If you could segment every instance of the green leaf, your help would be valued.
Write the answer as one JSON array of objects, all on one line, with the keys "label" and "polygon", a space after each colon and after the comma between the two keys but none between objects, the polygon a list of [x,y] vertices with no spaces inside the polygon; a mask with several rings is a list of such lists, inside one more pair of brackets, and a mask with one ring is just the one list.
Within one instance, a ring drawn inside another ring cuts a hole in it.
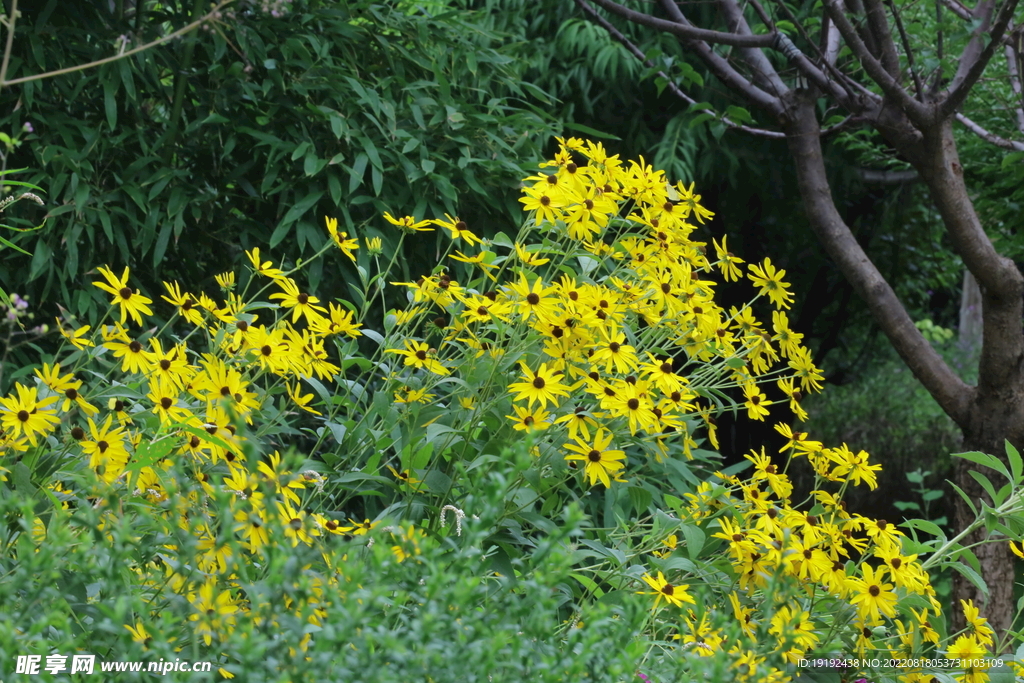
[{"label": "green leaf", "polygon": [[680,526],[680,530],[686,540],[687,553],[692,560],[697,560],[704,545],[706,538],[705,532],[693,524],[684,524]]},{"label": "green leaf", "polygon": [[1007,479],[1012,481],[1010,474],[1006,469],[1005,465],[997,458],[988,454],[980,452],[967,452],[963,453],[954,454],[954,457],[959,457],[969,461],[992,469],[1004,475]]},{"label": "green leaf", "polygon": [[612,134],[603,132],[584,125],[572,122],[563,122],[562,124],[563,128],[584,133],[589,136],[595,137],[600,139],[621,140],[621,138]]},{"label": "green leaf", "polygon": [[645,514],[652,501],[652,494],[644,488],[635,486],[629,486],[628,491],[631,504],[637,515],[641,515]]},{"label": "green leaf", "polygon": [[945,538],[945,534],[939,526],[930,521],[919,519],[909,519],[900,525],[903,526],[918,529],[939,538]]},{"label": "green leaf", "polygon": [[955,483],[949,482],[954,489],[968,505],[976,518],[978,512],[971,497],[969,496],[958,486]]},{"label": "green leaf", "polygon": [[348,190],[350,194],[354,193],[357,188],[361,185],[365,174],[365,170],[369,162],[369,158],[365,153],[361,153],[356,158],[351,169],[349,179],[349,186]]},{"label": "green leaf", "polygon": [[962,574],[965,577],[987,597],[988,595],[988,588],[982,577],[971,567],[961,562],[951,562],[946,565],[951,567]]},{"label": "green leaf", "polygon": [[996,498],[996,493],[993,486],[987,477],[976,471],[972,470],[968,472],[982,487],[989,495],[992,501],[993,500],[997,506],[999,503]]},{"label": "green leaf", "polygon": [[1005,442],[1005,449],[1010,464],[1012,475],[1012,482],[1016,485],[1022,484],[1022,473],[1024,473],[1024,464],[1018,451],[1007,439]]}]

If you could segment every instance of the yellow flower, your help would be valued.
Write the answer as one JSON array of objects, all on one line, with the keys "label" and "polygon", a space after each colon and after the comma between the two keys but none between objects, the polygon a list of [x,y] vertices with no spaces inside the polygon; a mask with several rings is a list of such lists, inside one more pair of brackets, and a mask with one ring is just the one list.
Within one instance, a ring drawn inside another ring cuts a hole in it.
[{"label": "yellow flower", "polygon": [[126,266],[121,277],[117,278],[110,269],[103,267],[97,269],[107,282],[92,282],[93,285],[115,296],[110,305],[119,305],[121,315],[120,321],[123,325],[128,315],[139,325],[143,324],[142,315],[152,315],[152,311],[148,306],[152,300],[138,293],[127,285],[129,273],[129,268]]},{"label": "yellow flower", "polygon": [[550,259],[544,258],[537,256],[535,252],[530,251],[524,246],[516,242],[515,246],[515,250],[518,258],[525,264],[529,266],[539,266],[550,262]]},{"label": "yellow flower", "polygon": [[230,291],[234,289],[236,282],[235,273],[231,270],[226,272],[215,275],[215,280],[217,283],[223,290]]},{"label": "yellow flower", "polygon": [[37,387],[28,388],[17,382],[16,387],[18,398],[8,397],[0,399],[0,422],[13,438],[24,434],[34,447],[37,443],[37,437],[49,434],[60,422],[54,409],[47,408],[59,399],[55,395],[42,400],[37,400]]},{"label": "yellow flower", "polygon": [[152,639],[152,637],[141,622],[136,621],[135,626],[123,625],[132,635],[133,642],[145,644]]},{"label": "yellow flower", "polygon": [[[359,248],[358,240],[354,238],[349,238],[347,232],[338,233],[338,223],[337,218],[325,217],[327,228],[333,241],[346,256],[355,263],[356,258],[353,252]],[[377,238],[378,242],[379,247],[379,238]]]},{"label": "yellow flower", "polygon": [[727,244],[727,236],[723,236],[721,244],[712,239],[713,244],[716,250],[716,253],[719,260],[717,264],[726,281],[738,281],[742,276],[742,272],[738,265],[745,262],[728,251]]},{"label": "yellow flower", "polygon": [[770,258],[765,258],[763,266],[749,265],[748,276],[756,286],[760,287],[759,295],[767,295],[774,305],[778,308],[789,308],[793,299],[793,295],[785,289],[790,286],[782,280],[786,270],[777,270],[771,263]]},{"label": "yellow flower", "polygon": [[413,485],[421,483],[421,480],[419,480],[414,477],[409,469],[405,469],[400,472],[388,464],[387,468],[396,479],[406,484]]},{"label": "yellow flower", "polygon": [[73,345],[80,350],[84,350],[85,348],[95,346],[92,341],[84,337],[92,327],[87,325],[78,328],[71,332],[66,331],[58,317],[57,322],[61,335]]},{"label": "yellow flower", "polygon": [[257,247],[250,251],[245,252],[252,264],[255,271],[260,274],[273,279],[276,279],[284,276],[283,271],[273,267],[272,261],[262,261],[260,255],[260,249]]},{"label": "yellow flower", "polygon": [[512,405],[516,415],[506,415],[507,418],[515,422],[513,428],[518,431],[536,432],[545,430],[549,428],[551,424],[548,420],[550,414],[541,408],[534,412],[527,408],[517,405]]},{"label": "yellow flower", "polygon": [[895,616],[896,595],[892,590],[894,585],[884,582],[884,569],[880,568],[876,571],[870,565],[862,564],[861,568],[863,579],[853,578],[847,579],[847,584],[855,593],[849,603],[858,606],[859,614],[862,619],[871,623],[879,623],[883,615],[891,618]]},{"label": "yellow flower", "polygon": [[582,461],[584,465],[584,470],[591,486],[595,486],[599,479],[606,487],[610,487],[609,473],[618,478],[618,472],[624,468],[625,453],[620,450],[613,450],[607,449],[612,440],[612,434],[607,430],[599,428],[591,445],[579,438],[574,439],[574,443],[564,443],[564,448],[574,454],[564,456],[566,461]]},{"label": "yellow flower", "polygon": [[89,457],[89,467],[96,471],[97,475],[107,483],[111,483],[122,474],[129,458],[125,445],[126,434],[121,426],[111,429],[113,415],[108,415],[102,427],[98,427],[90,417],[88,421],[92,440],[84,440],[80,442],[84,453]]},{"label": "yellow flower", "polygon": [[400,219],[396,219],[386,212],[382,215],[388,222],[406,232],[423,231],[432,231],[430,220],[416,221],[414,217],[410,216],[406,216]]},{"label": "yellow flower", "polygon": [[638,592],[638,594],[649,595],[655,595],[656,597],[652,611],[656,609],[662,600],[678,607],[682,607],[683,603],[696,604],[694,598],[688,594],[689,585],[674,585],[668,582],[660,570],[656,579],[645,573],[642,578],[653,590],[653,592]]},{"label": "yellow flower", "polygon": [[528,400],[528,407],[532,407],[535,402],[539,402],[542,409],[550,402],[557,407],[559,396],[568,396],[569,388],[559,380],[559,376],[553,370],[549,370],[546,363],[542,363],[537,371],[533,372],[524,361],[519,361],[523,371],[524,381],[510,384],[509,389],[516,394],[514,401]]},{"label": "yellow flower", "polygon": [[446,221],[435,219],[429,222],[440,227],[447,229],[451,234],[452,239],[462,239],[471,245],[481,243],[481,239],[468,229],[466,222],[457,217],[453,217],[445,212]]},{"label": "yellow flower", "polygon": [[363,239],[368,252],[372,255],[377,255],[381,254],[383,250],[382,245],[382,238],[378,236],[376,237],[367,237]]},{"label": "yellow flower", "polygon": [[449,369],[436,359],[434,351],[424,342],[406,339],[404,343],[407,349],[387,349],[385,353],[393,353],[404,357],[404,365],[413,368],[423,368],[432,373],[439,375],[446,375],[450,373]]},{"label": "yellow flower", "polygon": [[170,296],[161,295],[161,298],[173,305],[178,307],[178,313],[184,318],[197,327],[201,327],[203,323],[202,313],[198,307],[196,298],[188,293],[181,293],[179,284],[176,282],[171,283],[163,282],[165,288]]}]

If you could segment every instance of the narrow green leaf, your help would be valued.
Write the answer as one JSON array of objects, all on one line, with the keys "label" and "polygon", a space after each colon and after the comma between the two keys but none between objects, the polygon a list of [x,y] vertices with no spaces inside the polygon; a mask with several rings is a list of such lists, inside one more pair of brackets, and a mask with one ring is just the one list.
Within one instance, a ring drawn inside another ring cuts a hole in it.
[{"label": "narrow green leaf", "polygon": [[351,170],[349,178],[349,186],[348,190],[351,195],[362,183],[366,168],[369,162],[369,158],[365,153],[361,153],[356,158]]},{"label": "narrow green leaf", "polygon": [[1022,484],[1022,474],[1024,474],[1024,465],[1020,454],[1016,448],[1007,440],[1005,442],[1005,449],[1010,464],[1012,475],[1012,482],[1016,485]]}]

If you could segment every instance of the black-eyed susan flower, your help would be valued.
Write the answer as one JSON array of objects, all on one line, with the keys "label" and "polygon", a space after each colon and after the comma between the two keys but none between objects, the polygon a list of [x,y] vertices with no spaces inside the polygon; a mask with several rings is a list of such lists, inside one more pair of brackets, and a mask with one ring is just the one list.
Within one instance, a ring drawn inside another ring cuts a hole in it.
[{"label": "black-eyed susan flower", "polygon": [[626,457],[624,451],[609,448],[613,437],[610,431],[600,428],[595,435],[591,444],[579,438],[574,439],[571,443],[566,443],[562,446],[571,453],[564,456],[566,461],[581,461],[584,465],[584,471],[589,480],[589,485],[594,486],[599,480],[607,488],[611,483],[609,475],[618,479],[618,474],[624,467],[624,461]]},{"label": "black-eyed susan flower", "polygon": [[696,603],[693,597],[688,593],[689,585],[673,585],[666,580],[663,573],[659,571],[656,579],[645,573],[641,579],[654,591],[641,591],[637,594],[656,596],[652,611],[657,609],[662,600],[669,604],[681,607],[686,603],[695,605]]},{"label": "black-eyed susan flower", "polygon": [[639,364],[635,347],[626,343],[625,335],[621,332],[617,333],[609,333],[606,328],[602,328],[602,334],[605,342],[599,346],[591,358],[591,362],[596,366],[604,365],[603,371],[607,373],[614,372],[627,373],[637,368]]},{"label": "black-eyed susan flower", "polygon": [[[547,184],[542,181],[540,185],[530,188],[524,188],[523,192],[525,196],[517,200],[524,204],[524,210],[535,212],[535,224],[539,225],[546,220],[553,224],[562,216],[562,208],[565,204],[562,191],[557,189],[553,184]],[[546,177],[553,178],[558,178],[553,175]]]},{"label": "black-eyed susan flower", "polygon": [[272,279],[276,279],[284,276],[283,271],[273,267],[272,261],[262,261],[260,254],[260,249],[257,247],[249,251],[245,252],[256,272],[264,276]]},{"label": "black-eyed susan flower", "polygon": [[105,278],[106,282],[92,282],[93,285],[113,295],[115,299],[110,303],[119,307],[121,315],[119,323],[124,324],[129,315],[139,326],[143,324],[142,315],[152,315],[152,310],[147,306],[153,302],[127,285],[129,269],[126,265],[121,278],[116,277],[111,270],[105,267],[98,267],[99,273]]},{"label": "black-eyed susan flower", "polygon": [[161,298],[177,308],[177,313],[195,326],[200,327],[203,325],[203,318],[201,310],[198,306],[198,299],[187,292],[181,292],[180,285],[176,282],[169,283],[164,281],[163,284],[169,295],[161,295]]},{"label": "black-eyed susan flower", "polygon": [[64,399],[60,409],[65,412],[71,409],[72,405],[76,405],[87,415],[95,415],[100,410],[86,401],[79,391],[83,381],[75,379],[73,373],[68,373],[62,376],[60,372],[61,368],[59,364],[50,365],[45,363],[42,369],[36,369],[35,374],[45,385],[57,394],[63,394]]},{"label": "black-eyed susan flower", "polygon": [[329,217],[325,217],[326,225],[331,238],[334,243],[351,261],[355,262],[356,258],[354,252],[360,247],[357,238],[350,238],[346,232],[338,232],[338,222],[336,218]]},{"label": "black-eyed susan flower", "polygon": [[114,481],[123,472],[129,458],[125,443],[126,435],[123,427],[119,426],[112,428],[113,415],[108,415],[102,426],[98,427],[92,419],[88,419],[90,439],[80,441],[83,452],[89,457],[89,467],[95,471],[100,478],[109,483]]},{"label": "black-eyed susan flower", "polygon": [[528,320],[532,315],[542,320],[547,320],[555,314],[557,302],[556,297],[556,290],[552,287],[546,287],[542,278],[537,277],[531,285],[527,279],[526,274],[521,272],[519,281],[508,285],[509,290],[515,295],[515,311]]},{"label": "black-eyed susan flower", "polygon": [[528,407],[532,408],[534,402],[539,403],[541,408],[545,407],[547,403],[557,406],[561,397],[569,396],[569,387],[562,383],[559,375],[548,368],[546,363],[542,363],[536,372],[532,371],[524,360],[520,362],[523,373],[523,381],[510,384],[509,389],[515,394],[514,401],[526,400]]},{"label": "black-eyed susan flower", "polygon": [[436,354],[427,343],[408,339],[404,342],[406,349],[387,349],[385,353],[393,353],[403,357],[405,366],[415,368],[422,368],[432,373],[443,376],[449,374],[450,370],[436,359]]},{"label": "black-eyed susan flower", "polygon": [[226,589],[218,591],[214,579],[210,578],[203,583],[197,594],[190,597],[194,612],[189,616],[190,621],[195,622],[194,627],[195,634],[203,639],[207,646],[210,646],[214,635],[225,636],[233,629],[236,622],[235,614],[240,610],[230,591]]},{"label": "black-eyed susan flower", "polygon": [[869,565],[864,563],[861,567],[862,578],[847,578],[847,584],[852,594],[850,600],[851,604],[857,606],[860,618],[873,624],[880,622],[883,615],[891,618],[895,616],[896,595],[892,590],[894,585],[884,582],[885,568],[874,569]]},{"label": "black-eyed susan flower", "polygon": [[794,297],[792,293],[788,291],[789,284],[783,281],[786,270],[777,269],[771,263],[770,258],[766,258],[761,266],[750,264],[748,275],[755,285],[760,288],[759,294],[768,296],[772,303],[778,308],[789,308]]},{"label": "black-eyed susan flower", "polygon": [[0,422],[13,439],[23,434],[34,447],[39,436],[46,436],[61,422],[54,409],[49,407],[58,400],[57,395],[38,400],[36,387],[26,387],[20,383],[16,384],[17,397],[10,396],[0,399]]},{"label": "black-eyed susan flower", "polygon": [[390,213],[386,212],[382,215],[388,222],[406,232],[422,232],[431,231],[435,228],[430,227],[433,223],[429,220],[416,221],[414,217],[410,216],[406,216],[399,219],[392,217]]},{"label": "black-eyed susan flower", "polygon": [[236,285],[236,277],[234,271],[228,271],[215,275],[215,280],[221,289],[228,292],[233,291]]},{"label": "black-eyed susan flower", "polygon": [[453,240],[463,240],[472,245],[481,243],[481,239],[470,230],[466,222],[457,217],[453,217],[446,213],[445,214],[446,221],[435,219],[430,222],[437,226],[444,228],[449,232]]},{"label": "black-eyed susan flower", "polygon": [[268,298],[280,300],[280,306],[292,310],[291,322],[297,322],[300,317],[305,317],[308,322],[321,319],[323,314],[328,310],[319,305],[319,299],[312,295],[302,292],[295,281],[287,277],[276,278],[276,283],[285,291],[272,294]]},{"label": "black-eyed susan flower", "polygon": [[551,425],[549,413],[541,408],[534,410],[517,405],[513,405],[514,415],[506,415],[507,418],[513,421],[513,428],[518,431],[536,432],[548,429]]},{"label": "black-eyed susan flower", "polygon": [[58,328],[62,336],[70,342],[74,346],[80,350],[85,350],[86,348],[94,346],[94,342],[86,337],[91,328],[89,325],[81,326],[71,331],[66,330],[61,323],[60,318],[57,319]]},{"label": "black-eyed susan flower", "polygon": [[354,312],[344,308],[334,303],[329,303],[329,315],[325,318],[314,319],[310,323],[310,328],[315,334],[324,337],[336,334],[343,334],[352,338],[363,336],[360,330],[361,324],[354,319]]}]

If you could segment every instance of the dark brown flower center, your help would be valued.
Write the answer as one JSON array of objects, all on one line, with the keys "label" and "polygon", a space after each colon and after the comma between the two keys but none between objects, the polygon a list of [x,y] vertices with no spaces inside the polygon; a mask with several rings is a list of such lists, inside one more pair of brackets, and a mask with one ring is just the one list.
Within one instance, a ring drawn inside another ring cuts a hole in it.
[{"label": "dark brown flower center", "polygon": [[78,398],[78,393],[75,388],[70,388],[65,391],[65,394],[68,399],[75,400]]},{"label": "dark brown flower center", "polygon": [[527,302],[534,307],[540,303],[540,296],[534,292],[530,292],[526,298]]},{"label": "dark brown flower center", "polygon": [[101,454],[105,452],[109,447],[108,441],[103,440],[99,440],[96,445],[98,450]]},{"label": "dark brown flower center", "polygon": [[601,458],[601,452],[597,450],[592,450],[588,453],[587,457],[590,462],[600,462]]},{"label": "dark brown flower center", "polygon": [[627,405],[630,410],[637,410],[640,404],[639,400],[635,398],[632,398],[627,401]]},{"label": "dark brown flower center", "polygon": [[30,413],[25,410],[20,410],[17,414],[18,420],[22,422],[27,422],[30,418]]},{"label": "dark brown flower center", "polygon": [[119,295],[125,300],[129,300],[133,294],[133,290],[128,287],[124,287],[119,290]]},{"label": "dark brown flower center", "polygon": [[547,385],[543,377],[538,376],[534,378],[532,383],[533,387],[537,389],[542,389]]}]

